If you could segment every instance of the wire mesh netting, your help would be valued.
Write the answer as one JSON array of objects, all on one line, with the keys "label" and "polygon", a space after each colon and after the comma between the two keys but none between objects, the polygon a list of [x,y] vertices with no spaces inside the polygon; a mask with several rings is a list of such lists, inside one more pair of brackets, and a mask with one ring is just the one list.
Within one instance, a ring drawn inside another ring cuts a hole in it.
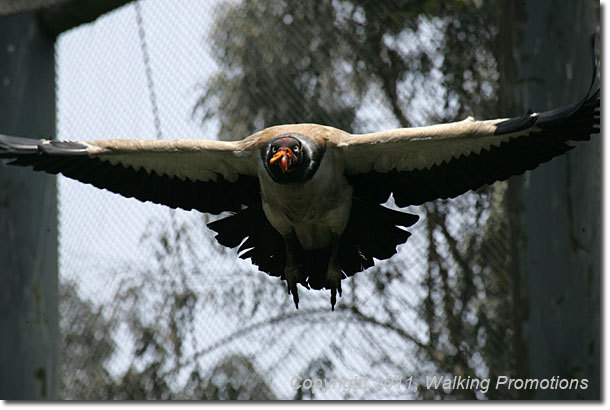
[{"label": "wire mesh netting", "polygon": [[[61,396],[74,399],[130,398],[247,399],[338,398],[395,399],[453,397],[458,398],[507,398],[513,392],[488,390],[416,389],[428,374],[453,374],[471,378],[513,373],[508,234],[504,203],[504,182],[457,198],[406,210],[422,217],[396,255],[345,281],[337,309],[330,311],[327,291],[303,291],[298,312],[280,279],[267,276],[233,250],[221,247],[205,224],[219,217],[138,202],[60,177],[59,181],[62,360]],[[494,46],[498,30],[496,2],[332,1],[305,0],[174,2],[147,0],[129,4],[60,36],[57,43],[58,139],[159,138],[204,138],[239,139],[270,125],[304,122],[322,123],[357,133],[461,119],[471,113],[478,117],[497,118],[498,69]],[[314,379],[332,383],[316,386]]]}]

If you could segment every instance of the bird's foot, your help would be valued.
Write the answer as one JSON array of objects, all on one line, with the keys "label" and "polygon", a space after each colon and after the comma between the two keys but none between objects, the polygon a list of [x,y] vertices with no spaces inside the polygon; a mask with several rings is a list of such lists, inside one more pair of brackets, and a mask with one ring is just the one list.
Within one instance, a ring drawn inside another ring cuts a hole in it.
[{"label": "bird's foot", "polygon": [[285,274],[287,285],[288,294],[292,294],[294,303],[297,310],[298,309],[299,297],[298,295],[297,282],[299,276],[297,268],[286,268]]},{"label": "bird's foot", "polygon": [[329,269],[327,272],[327,282],[326,287],[330,289],[331,293],[331,308],[333,311],[336,303],[336,295],[338,290],[339,296],[340,297],[342,296],[342,292],[341,283],[342,275],[340,269]]}]

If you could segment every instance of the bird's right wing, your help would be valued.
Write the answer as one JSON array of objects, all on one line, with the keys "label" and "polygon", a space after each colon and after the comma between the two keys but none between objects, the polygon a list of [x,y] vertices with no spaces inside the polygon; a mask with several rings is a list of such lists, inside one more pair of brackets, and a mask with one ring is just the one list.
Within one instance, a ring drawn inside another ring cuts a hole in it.
[{"label": "bird's right wing", "polygon": [[173,208],[194,209],[215,214],[225,211],[239,211],[243,205],[250,205],[260,202],[260,189],[256,171],[256,157],[252,148],[247,148],[241,141],[233,142],[187,139],[181,140],[126,140],[68,141],[40,140],[0,135],[0,158],[12,159],[9,165],[31,166],[35,170],[54,174],[61,173],[66,176],[125,196],[166,205]]}]

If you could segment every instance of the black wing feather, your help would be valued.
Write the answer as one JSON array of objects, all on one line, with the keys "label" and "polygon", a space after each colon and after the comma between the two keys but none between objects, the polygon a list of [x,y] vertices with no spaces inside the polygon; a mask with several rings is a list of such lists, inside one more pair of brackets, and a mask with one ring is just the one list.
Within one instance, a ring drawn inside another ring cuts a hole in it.
[{"label": "black wing feather", "polygon": [[222,174],[217,174],[216,180],[204,181],[196,181],[163,175],[141,169],[136,170],[132,167],[119,164],[114,165],[109,162],[90,157],[87,151],[87,146],[76,142],[60,141],[53,141],[49,144],[40,144],[39,140],[0,135],[0,158],[12,159],[9,165],[30,166],[35,170],[56,174],[61,173],[66,176],[122,195],[126,197],[163,204],[174,208],[193,209],[214,214],[218,214],[224,211],[239,211],[244,206],[260,203],[260,188],[258,180],[255,176],[240,175],[235,182],[227,181]]}]

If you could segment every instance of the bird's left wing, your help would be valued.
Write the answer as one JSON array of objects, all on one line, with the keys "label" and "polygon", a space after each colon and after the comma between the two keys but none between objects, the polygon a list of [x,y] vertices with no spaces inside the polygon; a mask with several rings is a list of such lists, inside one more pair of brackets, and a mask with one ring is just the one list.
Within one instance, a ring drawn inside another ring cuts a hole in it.
[{"label": "bird's left wing", "polygon": [[243,205],[249,205],[260,202],[260,189],[256,173],[256,155],[240,141],[232,142],[187,139],[181,140],[125,140],[70,141],[38,140],[0,135],[0,158],[12,159],[10,165],[31,166],[36,170],[55,174],[60,173],[66,176],[125,196],[167,205],[174,208],[193,209],[216,214],[225,211],[239,211]]},{"label": "bird's left wing", "polygon": [[517,118],[479,121],[470,118],[459,122],[421,127],[398,129],[368,134],[340,136],[335,143],[345,159],[347,177],[354,187],[354,196],[383,204],[392,192],[398,206],[417,205],[439,198],[452,198],[463,193],[532,169],[544,162],[573,148],[565,142],[571,141],[588,140],[591,134],[599,132],[599,109],[600,99],[599,90],[578,103],[551,111],[529,114]]}]

